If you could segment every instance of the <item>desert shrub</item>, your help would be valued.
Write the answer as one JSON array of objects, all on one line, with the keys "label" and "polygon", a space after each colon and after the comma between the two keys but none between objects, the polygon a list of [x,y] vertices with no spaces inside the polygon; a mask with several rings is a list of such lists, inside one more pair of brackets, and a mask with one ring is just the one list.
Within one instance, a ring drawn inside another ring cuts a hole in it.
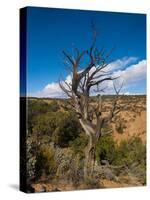
[{"label": "desert shrub", "polygon": [[37,123],[37,116],[43,116],[43,114],[47,114],[46,113],[51,111],[51,106],[47,103],[42,100],[33,100],[29,99],[28,102],[27,108],[28,108],[27,112],[28,116],[28,130],[29,134],[33,132],[33,128]]},{"label": "desert shrub", "polygon": [[89,177],[85,180],[85,182],[87,186],[87,188],[91,189],[92,187],[92,189],[96,189],[101,187],[100,183],[98,179],[94,179]]},{"label": "desert shrub", "polygon": [[110,163],[108,164],[111,164],[115,158],[116,154],[115,143],[112,137],[113,136],[107,135],[105,135],[101,137],[98,142],[96,149],[96,159],[100,164],[101,160],[106,160]]},{"label": "desert shrub", "polygon": [[48,113],[39,115],[35,118],[35,122],[36,122],[33,128],[33,133],[39,135],[47,135],[51,136],[54,131],[56,126],[55,121],[55,117],[53,113]]},{"label": "desert shrub", "polygon": [[130,169],[131,173],[135,176],[137,177],[139,182],[143,184],[141,185],[146,185],[146,163],[142,163],[138,165],[137,166]]},{"label": "desert shrub", "polygon": [[35,119],[36,122],[33,128],[33,133],[42,137],[46,135],[49,136],[49,142],[51,141],[53,142],[60,147],[67,147],[69,146],[69,142],[73,140],[79,135],[81,131],[81,127],[78,120],[76,116],[73,112],[66,112],[59,111],[55,112],[48,112],[44,114],[38,115]]},{"label": "desert shrub", "polygon": [[146,162],[146,148],[142,141],[139,137],[133,137],[129,139],[121,142],[119,146],[116,149],[116,156],[114,160],[113,159],[113,164],[118,165],[125,165],[129,167],[134,163],[143,164]]},{"label": "desert shrub", "polygon": [[53,100],[49,105],[48,111],[51,112],[57,112],[60,108],[58,102],[55,100]]},{"label": "desert shrub", "polygon": [[117,123],[116,125],[116,129],[118,133],[122,134],[123,132],[123,127],[121,123]]},{"label": "desert shrub", "polygon": [[76,155],[77,154],[84,155],[84,150],[87,144],[88,140],[87,136],[84,134],[80,134],[77,138],[69,143],[70,146]]},{"label": "desert shrub", "polygon": [[106,135],[111,134],[113,133],[113,129],[111,124],[106,124],[102,129],[102,135]]},{"label": "desert shrub", "polygon": [[27,137],[26,143],[27,147],[26,145],[27,149],[26,148],[27,158],[26,162],[27,170],[27,178],[33,177],[35,174],[35,167],[36,159],[35,152],[33,150],[33,145],[34,141],[33,138],[29,137]]},{"label": "desert shrub", "polygon": [[73,112],[62,112],[60,111],[55,113],[55,117],[56,127],[54,132],[53,133],[53,140],[55,144],[61,147],[67,147],[69,146],[69,142],[74,140],[78,137],[81,132],[81,127],[78,120],[76,116]]},{"label": "desert shrub", "polygon": [[137,165],[145,166],[146,162],[146,148],[142,141],[139,137],[134,137],[130,138],[127,140],[122,141],[119,145],[115,144],[115,143],[112,137],[108,135],[104,135],[106,136],[102,136],[99,141],[96,148],[96,161],[97,159],[98,163],[101,163],[101,160],[106,160],[110,163],[109,164],[122,166],[126,166],[130,168],[134,163],[137,163]]},{"label": "desert shrub", "polygon": [[36,156],[36,160],[35,169],[36,178],[40,178],[41,175],[48,175],[52,177],[55,175],[56,171],[57,168],[55,159],[54,158],[54,150],[48,145],[41,145],[38,152]]},{"label": "desert shrub", "polygon": [[47,112],[49,107],[48,103],[45,102],[41,100],[30,100],[29,98],[28,102],[27,106],[28,104],[28,114],[29,118],[31,115],[31,117],[36,115],[39,114],[45,113]]},{"label": "desert shrub", "polygon": [[72,170],[74,172],[74,176],[73,174],[72,178],[74,184],[78,184],[81,181],[83,181],[84,174],[83,167],[84,169],[85,157],[85,153],[84,151],[86,146],[88,142],[88,137],[83,133],[82,133],[74,140],[69,142],[69,146],[71,147],[70,149],[72,150],[73,154],[73,158],[74,158],[71,166],[71,163],[70,163]]},{"label": "desert shrub", "polygon": [[118,133],[123,134],[124,130],[126,127],[125,122],[126,124],[125,120],[121,119],[123,120],[119,120],[115,125],[115,128]]}]

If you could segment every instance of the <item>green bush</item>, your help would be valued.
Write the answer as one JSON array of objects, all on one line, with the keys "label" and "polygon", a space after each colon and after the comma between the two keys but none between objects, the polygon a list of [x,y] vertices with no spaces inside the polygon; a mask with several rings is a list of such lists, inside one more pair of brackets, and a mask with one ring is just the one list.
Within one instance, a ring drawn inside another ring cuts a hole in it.
[{"label": "green bush", "polygon": [[55,118],[55,114],[51,113],[47,113],[39,115],[35,118],[35,124],[33,128],[33,133],[39,135],[44,136],[42,135],[47,135],[52,136],[53,133],[56,127]]},{"label": "green bush", "polygon": [[41,101],[35,100],[28,99],[30,100],[28,100],[27,109],[28,107],[27,113],[28,117],[27,115],[28,119],[28,132],[31,133],[32,133],[32,130],[36,122],[35,121],[35,117],[40,114],[46,113],[47,111],[47,107],[46,109],[47,104],[44,102],[40,100]]},{"label": "green bush", "polygon": [[146,148],[142,141],[139,137],[133,137],[129,139],[121,142],[119,146],[116,149],[116,156],[113,162],[113,164],[118,165],[124,165],[128,166],[128,167],[132,165],[132,164],[137,162],[137,163],[141,164],[145,163],[146,159]]},{"label": "green bush", "polygon": [[55,100],[54,100],[49,104],[49,108],[48,111],[51,112],[57,112],[60,108],[58,102]]},{"label": "green bush", "polygon": [[57,167],[56,162],[54,158],[54,150],[48,145],[41,145],[38,152],[36,156],[35,173],[37,178],[40,178],[41,175],[48,175],[52,177],[55,175]]},{"label": "green bush", "polygon": [[62,112],[60,111],[55,113],[55,119],[56,127],[53,133],[53,140],[55,144],[61,147],[67,147],[69,146],[69,142],[74,140],[78,137],[81,132],[81,127],[78,120],[76,116],[73,112]]},{"label": "green bush", "polygon": [[142,141],[139,137],[133,137],[123,141],[118,145],[116,144],[111,136],[105,135],[106,136],[102,136],[99,141],[96,148],[96,160],[99,162],[97,163],[101,163],[101,160],[106,160],[110,163],[108,164],[117,165],[121,165],[129,167],[133,165],[132,164],[136,163],[139,165],[145,165],[146,163],[146,148]]},{"label": "green bush", "polygon": [[87,144],[88,140],[87,136],[84,134],[80,134],[77,138],[69,143],[69,144],[76,155],[77,154],[84,155],[84,150]]},{"label": "green bush", "polygon": [[42,137],[46,135],[49,136],[50,136],[51,140],[52,141],[57,145],[61,147],[67,147],[69,146],[69,142],[75,139],[81,132],[81,127],[78,120],[76,116],[73,112],[68,112],[59,111],[55,112],[49,112],[42,114],[38,115],[34,118],[35,122],[35,124],[32,129],[33,134],[35,134]]},{"label": "green bush", "polygon": [[28,111],[27,110],[28,116],[28,129],[29,133],[32,133],[33,132],[33,128],[37,123],[37,117],[42,118],[44,115],[45,114],[58,111],[59,110],[59,106],[57,102],[57,101],[54,100],[49,104],[46,102],[42,100],[36,100],[38,99],[32,100],[34,99],[29,99],[28,102],[28,107],[27,105]]},{"label": "green bush", "polygon": [[108,135],[105,135],[100,138],[96,147],[96,159],[100,164],[101,160],[106,160],[111,164],[115,158],[116,154],[115,144],[113,139],[112,136]]},{"label": "green bush", "polygon": [[47,112],[49,108],[49,104],[45,102],[42,100],[35,100],[29,99],[27,103],[28,111],[28,115],[29,117],[33,117],[39,114],[45,113]]},{"label": "green bush", "polygon": [[61,111],[58,102],[54,100],[51,100],[49,104],[43,100],[35,99],[29,99],[28,102],[28,131],[29,135],[34,134],[41,138],[45,136],[49,136],[49,142],[53,141],[54,143],[60,147],[67,147],[69,146],[69,142],[75,139],[76,139],[81,132],[81,127],[79,122],[75,113],[71,111]]}]

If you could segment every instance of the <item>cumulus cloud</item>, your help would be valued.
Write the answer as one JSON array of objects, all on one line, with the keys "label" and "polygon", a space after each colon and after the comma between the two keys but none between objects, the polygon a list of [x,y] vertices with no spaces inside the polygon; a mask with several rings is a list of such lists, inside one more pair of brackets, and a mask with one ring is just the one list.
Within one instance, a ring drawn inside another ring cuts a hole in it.
[{"label": "cumulus cloud", "polygon": [[[119,87],[122,83],[123,81],[123,90],[124,94],[131,94],[127,91],[134,86],[134,87],[143,81],[146,81],[146,60],[142,60],[138,62],[136,57],[125,57],[121,59],[119,59],[109,64],[107,70],[112,71],[114,77],[119,77],[119,78],[115,80],[115,85]],[[42,97],[61,98],[66,98],[66,96],[59,86],[58,82],[54,82],[47,84],[42,90],[30,95],[31,96]],[[110,93],[110,94],[114,93],[113,85],[112,81],[108,81],[103,83],[102,87],[107,87],[106,93]],[[71,83],[71,75],[68,75],[65,80],[67,83]],[[93,89],[91,92],[92,95],[96,95],[96,91],[95,93],[96,88],[93,88]],[[96,69],[92,68],[91,71],[95,70]],[[135,63],[136,61],[136,65]]]},{"label": "cumulus cloud", "polygon": [[124,87],[127,88],[131,88],[131,87],[139,84],[140,82],[145,80],[146,82],[146,60],[141,60],[143,61],[140,61],[136,64],[134,64],[130,66],[124,70],[119,70],[115,72],[114,73],[115,76],[119,76],[120,78],[118,80],[119,82],[123,81],[124,83]]},{"label": "cumulus cloud", "polygon": [[43,97],[58,98],[65,98],[65,95],[59,86],[60,85],[56,82],[54,82],[47,84],[43,89],[43,90],[37,92],[30,95],[30,96],[39,97]]},{"label": "cumulus cloud", "polygon": [[137,62],[138,58],[136,57],[124,57],[120,59],[118,59],[112,62],[107,66],[107,70],[110,71],[116,71],[120,69],[122,69],[122,70],[126,68],[130,65]]}]

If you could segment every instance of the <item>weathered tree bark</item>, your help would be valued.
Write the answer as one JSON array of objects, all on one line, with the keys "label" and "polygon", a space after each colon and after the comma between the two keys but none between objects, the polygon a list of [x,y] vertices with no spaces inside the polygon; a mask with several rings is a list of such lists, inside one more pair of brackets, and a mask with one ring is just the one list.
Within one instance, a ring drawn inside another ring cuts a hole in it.
[{"label": "weathered tree bark", "polygon": [[87,145],[85,149],[85,156],[84,173],[84,179],[86,180],[90,177],[92,177],[94,169],[95,163],[95,155],[96,145],[98,141],[99,137],[97,137],[96,133],[93,127],[91,127],[89,123],[84,121],[81,119],[79,119],[81,125],[84,130],[86,135],[87,135],[88,139],[88,141]]}]

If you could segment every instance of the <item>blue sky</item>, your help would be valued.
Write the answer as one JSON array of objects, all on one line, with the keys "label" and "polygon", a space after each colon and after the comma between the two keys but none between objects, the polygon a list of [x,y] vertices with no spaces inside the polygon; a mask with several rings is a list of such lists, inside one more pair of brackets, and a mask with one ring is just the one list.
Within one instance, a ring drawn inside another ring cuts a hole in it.
[{"label": "blue sky", "polygon": [[[74,45],[80,49],[87,49],[91,44],[92,36],[90,22],[94,21],[98,32],[97,47],[105,46],[108,51],[115,45],[115,50],[111,56],[112,63],[115,70],[118,69],[118,73],[123,74],[123,76],[129,79],[129,83],[134,82],[129,86],[125,86],[124,93],[145,93],[146,89],[146,16],[143,14],[137,14],[121,13],[88,11],[72,10],[63,9],[41,8],[28,7],[27,16],[27,68],[28,72],[27,77],[27,85],[28,95],[35,96],[55,96],[55,92],[51,95],[51,90],[59,90],[57,83],[61,73],[66,80],[69,75],[64,67],[62,50],[66,49],[71,52]],[[116,65],[120,65],[117,69]],[[130,77],[127,76],[129,72]],[[137,78],[135,82],[134,77]]]}]

